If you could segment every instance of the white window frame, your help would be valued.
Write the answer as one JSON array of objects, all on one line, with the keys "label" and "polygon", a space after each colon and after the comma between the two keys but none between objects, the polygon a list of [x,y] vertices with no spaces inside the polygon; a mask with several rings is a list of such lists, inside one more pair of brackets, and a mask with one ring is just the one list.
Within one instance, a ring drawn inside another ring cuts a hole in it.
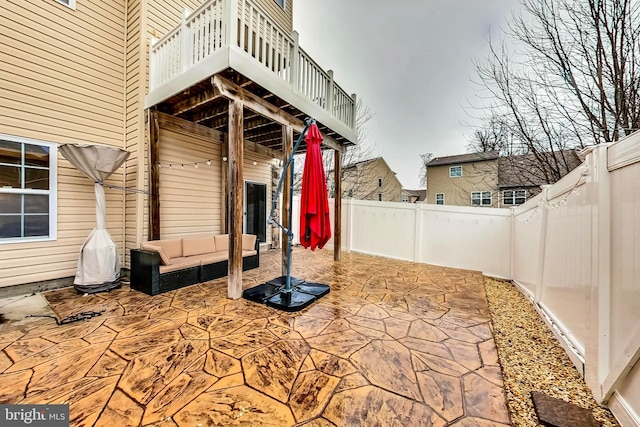
[{"label": "white window frame", "polygon": [[383,183],[383,179],[382,177],[378,177],[378,187],[382,187]]},{"label": "white window frame", "polygon": [[[76,10],[76,0],[56,0],[57,2],[66,6],[73,10]],[[283,1],[285,0],[281,0]]]},{"label": "white window frame", "polygon": [[[490,191],[473,191],[475,192],[471,192],[471,206],[491,206],[492,204],[492,192]],[[474,204],[474,195],[478,195],[479,193],[479,197],[480,203],[478,204]],[[489,203],[484,203],[485,198],[485,194],[488,194]]]},{"label": "white window frame", "polygon": [[57,165],[58,145],[47,141],[18,137],[12,135],[0,134],[0,139],[3,140],[25,144],[44,146],[49,147],[49,190],[9,189],[0,188],[0,194],[40,194],[49,196],[49,236],[22,237],[16,238],[0,238],[0,245],[5,244],[31,242],[52,241],[57,240]]},{"label": "white window frame", "polygon": [[[444,205],[445,203],[445,194],[443,193],[436,193],[435,196],[435,204],[438,205]],[[438,200],[439,196],[441,196],[441,200],[440,201]]]},{"label": "white window frame", "polygon": [[[450,166],[449,169],[449,177],[452,178],[462,177],[462,166],[458,165],[456,166]],[[459,175],[454,175],[453,172],[454,169],[459,169],[460,172]]]},{"label": "white window frame", "polygon": [[275,1],[278,5],[279,6],[284,10],[286,10],[286,0],[275,0]]},{"label": "white window frame", "polygon": [[382,193],[378,193],[378,201],[382,201]]},{"label": "white window frame", "polygon": [[[506,206],[516,206],[526,202],[527,198],[527,193],[525,189],[517,189],[513,190],[503,190],[502,195],[502,204]],[[506,203],[505,200],[507,198],[511,199],[512,203]],[[519,192],[523,192],[523,196],[518,196],[515,194]],[[520,203],[516,203],[517,198],[518,199],[522,199],[524,200]],[[511,193],[511,196],[506,196],[506,193]]]},{"label": "white window frame", "polygon": [[402,202],[407,203],[409,202],[409,196],[405,195],[403,195],[402,198]]}]

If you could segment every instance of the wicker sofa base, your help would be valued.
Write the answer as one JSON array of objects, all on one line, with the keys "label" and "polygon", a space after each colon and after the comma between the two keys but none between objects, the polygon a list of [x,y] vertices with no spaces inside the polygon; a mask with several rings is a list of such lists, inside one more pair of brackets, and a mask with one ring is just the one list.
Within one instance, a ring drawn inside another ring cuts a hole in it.
[{"label": "wicker sofa base", "polygon": [[[215,263],[191,267],[161,274],[158,269],[161,264],[160,255],[156,252],[140,249],[131,249],[131,260],[130,283],[131,288],[149,295],[155,295],[199,283],[227,276],[228,272],[228,260],[223,260]],[[243,257],[242,270],[244,271],[259,267],[259,252],[255,255]]]}]

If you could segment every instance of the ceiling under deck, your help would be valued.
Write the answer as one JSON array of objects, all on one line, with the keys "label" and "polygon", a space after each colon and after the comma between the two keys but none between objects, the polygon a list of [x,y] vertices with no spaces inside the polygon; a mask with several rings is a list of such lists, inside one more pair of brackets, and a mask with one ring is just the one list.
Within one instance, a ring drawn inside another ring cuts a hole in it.
[{"label": "ceiling under deck", "polygon": [[[216,94],[210,78],[196,84],[181,93],[177,94],[157,105],[159,111],[224,133],[228,133],[228,114],[229,100],[220,94]],[[282,124],[268,118],[253,111],[245,109],[244,114],[244,139],[264,146],[274,150],[282,151],[283,138],[282,133]],[[219,75],[301,121],[308,117],[305,113],[234,70],[229,68]],[[350,141],[321,123],[317,122],[322,134],[331,138],[339,144],[344,146],[353,145]],[[298,152],[306,151],[306,146],[303,142],[299,147]],[[294,144],[300,134],[294,131]]]}]

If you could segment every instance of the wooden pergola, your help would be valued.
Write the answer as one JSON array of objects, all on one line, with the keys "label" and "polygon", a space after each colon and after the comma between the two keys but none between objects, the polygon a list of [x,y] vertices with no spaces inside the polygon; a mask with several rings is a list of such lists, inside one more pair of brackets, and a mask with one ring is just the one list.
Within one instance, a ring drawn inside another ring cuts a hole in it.
[{"label": "wooden pergola", "polygon": [[[282,153],[283,163],[287,160],[293,149],[294,133],[303,133],[305,113],[234,71],[227,70],[193,86],[186,91],[176,95],[149,110],[150,174],[149,218],[149,240],[160,239],[159,171],[158,164],[159,142],[159,113],[167,114],[221,131],[225,136],[223,145],[228,159],[228,167],[223,172],[227,212],[223,212],[223,225],[230,236],[229,244],[228,297],[235,299],[242,297],[242,243],[243,221],[243,163],[245,140]],[[334,244],[334,260],[339,261],[341,256],[341,167],[343,153],[351,142],[322,124],[317,123],[323,135],[323,144],[334,151],[334,169],[335,195],[333,240]],[[281,212],[287,212],[290,204],[290,170],[287,170],[287,176],[283,184]],[[282,270],[284,276],[287,270],[286,250],[288,236],[281,230]],[[290,228],[288,216],[284,215],[282,221],[283,227]],[[302,144],[300,151],[306,150],[306,146]]]}]

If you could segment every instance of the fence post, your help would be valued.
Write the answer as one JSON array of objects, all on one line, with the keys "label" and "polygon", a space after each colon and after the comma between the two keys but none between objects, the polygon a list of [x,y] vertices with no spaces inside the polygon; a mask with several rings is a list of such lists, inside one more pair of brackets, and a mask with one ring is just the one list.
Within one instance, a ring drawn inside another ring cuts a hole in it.
[{"label": "fence post", "polygon": [[421,243],[422,231],[422,211],[420,203],[414,203],[415,211],[414,239],[414,252],[413,261],[418,263],[422,262],[422,247]]},{"label": "fence post", "polygon": [[191,11],[185,8],[182,15],[180,36],[181,48],[181,68],[183,72],[190,66],[191,58],[191,53],[193,46],[190,35],[190,30],[187,24],[187,19],[191,13]]},{"label": "fence post", "polygon": [[538,207],[541,211],[540,230],[538,260],[538,266],[536,282],[536,287],[534,297],[534,302],[537,303],[541,300],[543,291],[544,269],[544,262],[546,251],[547,224],[548,212],[548,185],[543,186],[540,203]]},{"label": "fence post", "polygon": [[[348,198],[345,203],[346,211],[346,220],[344,225],[343,223],[343,230],[343,234],[345,237],[346,251],[349,252],[352,250],[352,228],[353,230],[352,221],[352,198]],[[346,231],[344,228],[346,225]]]},{"label": "fence post", "polygon": [[592,210],[591,216],[592,220],[591,275],[592,286],[591,299],[591,321],[589,338],[585,344],[585,379],[598,401],[607,400],[610,395],[609,390],[603,390],[603,384],[609,372],[610,350],[610,293],[611,267],[610,263],[611,245],[611,207],[610,180],[608,166],[607,146],[598,146],[589,154],[590,172],[590,202]]},{"label": "fence post", "polygon": [[299,90],[299,65],[300,67],[299,58],[299,33],[295,30],[291,33],[291,37],[293,41],[293,45],[290,58],[291,66],[290,83],[295,91]]}]

